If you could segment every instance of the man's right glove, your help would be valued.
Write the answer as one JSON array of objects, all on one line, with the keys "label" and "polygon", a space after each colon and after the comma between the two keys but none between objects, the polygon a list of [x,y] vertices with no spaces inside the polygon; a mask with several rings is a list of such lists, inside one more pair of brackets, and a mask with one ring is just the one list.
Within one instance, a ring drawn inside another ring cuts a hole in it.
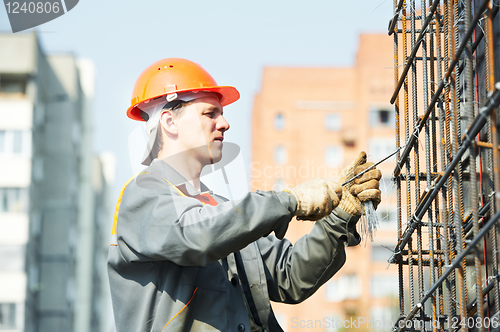
[{"label": "man's right glove", "polygon": [[334,208],[338,207],[342,193],[342,187],[337,183],[317,178],[303,183],[291,189],[284,189],[293,195],[297,201],[297,207],[295,215],[299,220],[307,220],[316,221],[330,214]]},{"label": "man's right glove", "polygon": [[[344,211],[354,216],[362,216],[364,209],[361,203],[370,200],[372,201],[375,208],[376,209],[381,200],[381,193],[379,189],[379,181],[382,176],[380,170],[374,168],[353,181],[347,184],[343,188],[342,199],[338,207]],[[360,173],[372,165],[374,163],[366,163],[366,154],[363,150],[351,165],[343,170],[339,182],[343,183]]]}]

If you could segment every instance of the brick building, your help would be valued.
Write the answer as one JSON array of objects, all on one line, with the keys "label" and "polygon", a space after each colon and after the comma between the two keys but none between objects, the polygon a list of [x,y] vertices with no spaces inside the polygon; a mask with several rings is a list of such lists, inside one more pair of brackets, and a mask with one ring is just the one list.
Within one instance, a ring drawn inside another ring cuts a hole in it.
[{"label": "brick building", "polygon": [[[264,69],[261,90],[255,97],[253,112],[251,190],[279,190],[285,187],[292,187],[304,181],[317,177],[338,180],[342,168],[350,164],[361,150],[367,151],[370,161],[377,161],[395,150],[394,133],[394,108],[388,103],[394,86],[393,62],[393,40],[385,34],[361,34],[359,42],[359,47],[353,67],[344,68],[291,68],[269,67]],[[389,320],[394,321],[397,304],[397,272],[394,266],[388,267],[387,259],[391,256],[390,248],[394,248],[397,239],[395,187],[390,180],[395,157],[379,166],[383,174],[381,185],[383,200],[378,209],[380,227],[372,244],[369,240],[359,246],[347,249],[347,261],[343,268],[311,298],[298,305],[272,304],[284,331],[326,331],[351,330],[388,330],[391,326]],[[313,223],[294,221],[290,225],[286,237],[293,242],[311,230]],[[347,329],[340,328],[340,322],[351,317],[354,321],[349,320]]]}]

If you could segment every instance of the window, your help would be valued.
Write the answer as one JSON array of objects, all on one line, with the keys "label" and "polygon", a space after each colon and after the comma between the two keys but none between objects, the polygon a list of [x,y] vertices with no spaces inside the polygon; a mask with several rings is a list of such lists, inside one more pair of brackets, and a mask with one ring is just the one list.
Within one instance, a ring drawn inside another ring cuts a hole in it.
[{"label": "window", "polygon": [[341,127],[341,115],[337,113],[327,113],[325,117],[325,129],[329,131],[340,131]]},{"label": "window", "polygon": [[26,76],[14,75],[0,75],[0,93],[7,94],[26,94]]},{"label": "window", "polygon": [[327,301],[334,302],[340,302],[347,299],[356,299],[360,297],[361,291],[361,284],[359,279],[356,274],[346,274],[333,279],[327,283],[326,292],[326,297]]},{"label": "window", "polygon": [[0,245],[0,271],[24,271],[25,250],[25,246],[21,245]]},{"label": "window", "polygon": [[393,138],[374,138],[369,141],[369,153],[372,158],[376,160],[380,160],[390,154],[396,150],[395,146],[395,142]]},{"label": "window", "polygon": [[392,255],[391,246],[387,245],[373,244],[371,247],[371,260],[375,262],[387,262],[388,260]]},{"label": "window", "polygon": [[29,196],[28,198],[29,193],[27,188],[0,188],[0,212],[27,212],[28,208],[28,202]]},{"label": "window", "polygon": [[279,113],[275,116],[274,121],[274,125],[275,129],[279,130],[283,130],[285,125],[285,120],[283,114]]},{"label": "window", "polygon": [[0,155],[5,153],[5,140],[6,132],[4,131],[0,131]]},{"label": "window", "polygon": [[40,181],[43,179],[44,171],[44,166],[43,159],[35,159],[33,163],[33,177],[35,181]]},{"label": "window", "polygon": [[341,146],[327,146],[325,150],[325,164],[330,167],[339,167],[343,165],[343,150]]},{"label": "window", "polygon": [[36,265],[31,264],[27,266],[29,267],[28,275],[28,286],[31,292],[39,290],[40,286],[40,271],[38,266]]},{"label": "window", "polygon": [[372,127],[379,127],[384,126],[391,127],[395,127],[395,112],[392,110],[388,108],[374,108],[370,110],[370,116],[369,120]]},{"label": "window", "polygon": [[82,136],[80,124],[75,122],[74,124],[73,122],[71,134],[72,141],[75,146],[79,146],[80,143],[82,139]]},{"label": "window", "polygon": [[14,303],[0,303],[0,330],[5,330],[16,329],[16,304]]},{"label": "window", "polygon": [[20,155],[25,156],[29,156],[31,153],[31,131],[27,130],[0,130],[0,155],[7,156]]},{"label": "window", "polygon": [[41,104],[36,104],[33,112],[34,120],[35,125],[38,126],[42,125],[44,123],[45,117],[45,109],[44,104],[43,104],[39,103]]},{"label": "window", "polygon": [[287,162],[287,152],[285,148],[285,147],[281,146],[277,146],[274,151],[274,158],[275,162],[279,164],[283,164]]},{"label": "window", "polygon": [[371,295],[374,297],[394,297],[398,296],[398,280],[397,276],[385,275],[373,275],[371,278],[370,288],[371,286]]},{"label": "window", "polygon": [[12,132],[13,138],[12,152],[15,154],[18,154],[22,153],[23,138],[22,131],[16,130]]},{"label": "window", "polygon": [[41,232],[42,219],[43,215],[40,211],[33,211],[29,225],[30,227],[31,236],[34,237],[39,236]]}]

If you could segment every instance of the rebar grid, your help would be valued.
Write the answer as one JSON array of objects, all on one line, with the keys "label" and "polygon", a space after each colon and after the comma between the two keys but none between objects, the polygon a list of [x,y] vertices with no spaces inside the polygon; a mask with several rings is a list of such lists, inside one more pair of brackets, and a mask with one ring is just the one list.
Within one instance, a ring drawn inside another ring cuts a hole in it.
[{"label": "rebar grid", "polygon": [[[393,0],[395,13],[389,24],[389,35],[394,34],[394,79],[395,89],[390,101],[395,107],[395,142],[397,148],[404,146],[403,152],[398,152],[393,177],[397,192],[398,242],[390,262],[398,265],[399,294],[399,318],[394,326],[393,331],[500,331],[500,294],[498,266],[498,234],[500,219],[500,159],[498,147],[498,122],[496,109],[500,103],[499,63],[500,57],[500,24],[497,18],[498,4],[489,0],[422,0],[418,9],[415,0]],[[402,182],[406,182],[406,207],[403,204]]]}]

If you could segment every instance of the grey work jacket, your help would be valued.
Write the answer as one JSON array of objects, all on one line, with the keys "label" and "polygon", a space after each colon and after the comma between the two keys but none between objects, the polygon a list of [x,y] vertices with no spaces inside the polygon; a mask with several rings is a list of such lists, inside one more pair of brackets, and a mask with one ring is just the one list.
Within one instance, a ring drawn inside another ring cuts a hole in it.
[{"label": "grey work jacket", "polygon": [[[282,331],[271,309],[270,300],[287,303],[299,303],[310,296],[342,267],[345,261],[345,244],[354,245],[359,244],[359,236],[354,229],[357,219],[340,210],[335,210],[330,216],[316,222],[311,232],[298,240],[295,245],[283,238],[296,209],[296,199],[288,192],[251,192],[237,202],[230,202],[216,195],[195,196],[198,192],[165,162],[156,160],[151,166],[125,186],[118,201],[113,229],[114,234],[109,253],[108,269],[116,327],[118,332],[154,331],[251,331],[250,319],[264,331]],[[212,196],[217,203],[210,202]]]}]

